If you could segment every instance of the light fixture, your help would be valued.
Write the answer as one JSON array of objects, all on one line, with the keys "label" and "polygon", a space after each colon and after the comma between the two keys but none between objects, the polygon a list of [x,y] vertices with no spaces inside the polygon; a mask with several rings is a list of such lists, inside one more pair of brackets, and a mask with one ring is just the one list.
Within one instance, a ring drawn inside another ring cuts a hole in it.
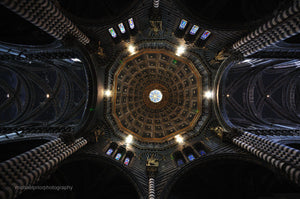
[{"label": "light fixture", "polygon": [[211,99],[213,96],[213,92],[211,91],[207,91],[204,93],[204,97],[208,99]]},{"label": "light fixture", "polygon": [[119,23],[118,26],[119,28],[121,33],[124,34],[126,31],[124,26],[123,23]]},{"label": "light fixture", "polygon": [[199,29],[199,26],[195,25],[194,24],[189,33],[192,35],[195,35]]},{"label": "light fixture", "polygon": [[182,19],[179,26],[179,29],[183,30],[183,28],[184,30],[187,24],[187,21],[184,19]]},{"label": "light fixture", "polygon": [[132,143],[133,139],[133,136],[132,135],[128,135],[125,139],[125,143],[128,144]]},{"label": "light fixture", "polygon": [[229,95],[228,93],[226,96],[227,98],[231,96]]},{"label": "light fixture", "polygon": [[184,141],[183,137],[180,135],[176,135],[175,138],[176,142],[180,144],[182,144]]},{"label": "light fixture", "polygon": [[115,38],[117,37],[117,35],[114,29],[113,28],[109,28],[108,30],[112,37]]},{"label": "light fixture", "polygon": [[112,94],[113,93],[109,90],[105,90],[104,93],[104,94],[106,97],[110,97]]},{"label": "light fixture", "polygon": [[271,96],[268,94],[265,96],[268,98]]},{"label": "light fixture", "polygon": [[180,47],[179,45],[176,51],[176,55],[179,56],[180,56],[185,52],[186,48],[182,45]]},{"label": "light fixture", "polygon": [[136,53],[135,46],[131,44],[129,45],[128,46],[128,50],[130,53],[132,55]]},{"label": "light fixture", "polygon": [[11,97],[10,96],[9,92],[7,95],[7,98]]},{"label": "light fixture", "polygon": [[50,98],[50,94],[47,93],[46,96],[46,98]]}]

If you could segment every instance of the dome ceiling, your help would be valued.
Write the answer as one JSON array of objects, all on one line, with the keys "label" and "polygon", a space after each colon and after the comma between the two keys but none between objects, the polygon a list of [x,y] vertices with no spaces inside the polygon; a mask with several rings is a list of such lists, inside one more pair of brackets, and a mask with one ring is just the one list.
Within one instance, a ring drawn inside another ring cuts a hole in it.
[{"label": "dome ceiling", "polygon": [[112,97],[108,98],[105,104],[106,108],[106,119],[112,129],[111,132],[120,137],[125,137],[130,134],[135,138],[134,144],[145,147],[150,143],[160,143],[159,147],[168,146],[174,142],[174,136],[180,134],[186,139],[201,133],[201,129],[208,118],[209,101],[203,98],[203,92],[209,90],[209,74],[207,69],[200,58],[196,54],[189,52],[177,57],[175,53],[177,46],[164,42],[155,45],[150,42],[142,42],[136,45],[136,54],[130,55],[126,50],[121,52],[107,72],[107,78],[106,88],[112,91]]},{"label": "dome ceiling", "polygon": [[115,74],[114,83],[113,114],[118,125],[122,130],[135,136],[143,139],[160,140],[190,129],[194,126],[201,113],[201,87],[201,76],[192,63],[184,58],[180,58],[165,50],[145,50],[135,55],[130,57],[121,64]]}]

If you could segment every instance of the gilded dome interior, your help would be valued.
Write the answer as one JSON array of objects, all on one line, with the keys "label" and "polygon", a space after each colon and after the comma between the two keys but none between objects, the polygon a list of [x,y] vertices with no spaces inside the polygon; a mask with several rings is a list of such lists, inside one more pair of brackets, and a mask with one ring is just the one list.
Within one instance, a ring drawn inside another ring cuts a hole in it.
[{"label": "gilded dome interior", "polygon": [[[171,137],[179,133],[192,129],[202,113],[202,79],[200,74],[191,61],[185,58],[176,56],[173,52],[166,50],[144,50],[134,55],[125,58],[118,68],[114,75],[113,90],[113,115],[120,129],[126,133],[131,134],[139,139],[144,140],[161,141]],[[160,90],[163,96],[160,102],[155,103],[150,100],[149,95],[153,90]]]}]

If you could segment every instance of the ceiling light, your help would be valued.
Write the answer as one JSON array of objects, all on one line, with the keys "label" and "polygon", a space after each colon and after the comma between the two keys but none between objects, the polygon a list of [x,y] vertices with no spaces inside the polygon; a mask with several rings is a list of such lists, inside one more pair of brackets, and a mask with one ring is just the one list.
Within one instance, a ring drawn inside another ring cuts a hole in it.
[{"label": "ceiling light", "polygon": [[182,44],[180,47],[179,45],[176,51],[176,55],[178,56],[181,56],[185,51],[186,50],[184,46]]},{"label": "ceiling light", "polygon": [[128,144],[132,143],[133,139],[133,136],[132,135],[128,135],[125,139],[125,143]]},{"label": "ceiling light", "polygon": [[180,135],[176,135],[175,138],[176,142],[180,144],[184,142],[183,137]]},{"label": "ceiling light", "polygon": [[208,99],[211,99],[213,96],[213,92],[211,91],[207,91],[204,93],[204,97]]},{"label": "ceiling light", "polygon": [[7,98],[11,97],[10,96],[10,94],[7,94]]},{"label": "ceiling light", "polygon": [[47,93],[46,96],[46,98],[50,98],[50,94]]},{"label": "ceiling light", "polygon": [[112,94],[113,93],[109,90],[105,90],[104,93],[104,94],[106,97],[110,97]]},{"label": "ceiling light", "polygon": [[133,45],[129,45],[128,48],[128,50],[130,53],[132,55],[136,53],[135,47]]}]

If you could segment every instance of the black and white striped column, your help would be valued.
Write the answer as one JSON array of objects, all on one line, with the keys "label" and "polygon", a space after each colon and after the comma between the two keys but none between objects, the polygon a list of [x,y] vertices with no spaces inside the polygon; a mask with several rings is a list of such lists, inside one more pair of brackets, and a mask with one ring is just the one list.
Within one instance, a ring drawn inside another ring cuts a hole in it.
[{"label": "black and white striped column", "polygon": [[148,199],[155,199],[155,177],[158,172],[158,170],[159,162],[157,158],[155,158],[155,154],[153,154],[147,158],[146,166],[146,170],[148,178]]},{"label": "black and white striped column", "polygon": [[86,35],[80,31],[76,25],[66,17],[63,14],[50,0],[0,0],[0,3],[6,7],[31,23],[54,37],[59,40],[61,40],[68,34],[73,36],[80,42],[85,45],[89,43],[90,39]]},{"label": "black and white striped column", "polygon": [[153,0],[153,7],[155,8],[159,8],[159,4],[160,0]]},{"label": "black and white striped column", "polygon": [[300,151],[282,144],[274,142],[265,138],[256,135],[248,132],[242,132],[240,136],[237,136],[232,139],[233,143],[242,148],[248,151],[258,157],[271,164],[275,167],[283,171],[287,176],[290,180],[299,185],[300,185]]},{"label": "black and white striped column", "polygon": [[83,138],[76,139],[72,144],[66,145],[60,137],[49,142],[44,144],[24,153],[10,159],[4,162],[0,163],[0,198],[7,199],[12,199],[16,197],[23,192],[26,186],[30,186],[38,182],[42,175],[48,172],[65,159],[82,147],[87,144],[87,140]]},{"label": "black and white striped column", "polygon": [[285,10],[281,12],[275,17],[252,32],[237,42],[233,45],[233,49],[238,51],[242,53],[246,57],[255,53],[273,44],[283,40],[292,36],[300,32],[300,0],[293,0],[292,6]]},{"label": "black and white striped column", "polygon": [[148,190],[148,192],[149,196],[148,194],[149,197],[147,198],[151,199],[155,199],[155,179],[151,177],[149,179]]}]

